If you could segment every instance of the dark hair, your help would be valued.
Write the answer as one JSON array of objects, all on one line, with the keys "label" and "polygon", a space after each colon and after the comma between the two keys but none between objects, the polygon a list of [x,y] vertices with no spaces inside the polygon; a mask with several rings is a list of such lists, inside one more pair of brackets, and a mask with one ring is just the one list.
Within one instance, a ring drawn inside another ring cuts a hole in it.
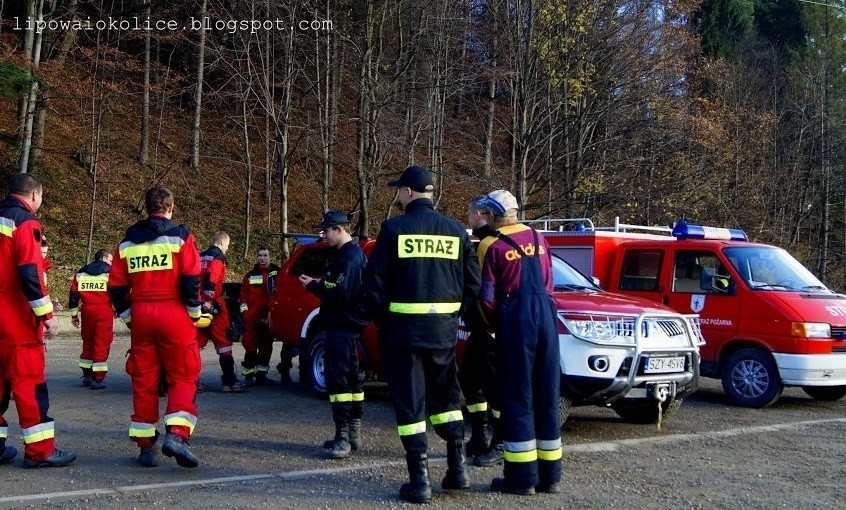
[{"label": "dark hair", "polygon": [[108,256],[109,255],[109,251],[105,249],[99,249],[94,255],[94,259],[92,260],[97,261],[102,260]]},{"label": "dark hair", "polygon": [[270,249],[268,245],[262,245],[258,248],[257,252],[264,251],[268,251],[268,253],[270,253]]},{"label": "dark hair", "polygon": [[46,237],[42,233],[41,243],[41,247],[49,247],[49,244]]},{"label": "dark hair", "polygon": [[35,191],[42,189],[42,184],[39,179],[27,173],[20,173],[15,175],[10,179],[9,186],[9,194],[26,195]]},{"label": "dark hair", "polygon": [[145,208],[148,215],[165,212],[168,208],[174,204],[174,194],[168,189],[161,186],[157,186],[147,190],[145,197]]}]

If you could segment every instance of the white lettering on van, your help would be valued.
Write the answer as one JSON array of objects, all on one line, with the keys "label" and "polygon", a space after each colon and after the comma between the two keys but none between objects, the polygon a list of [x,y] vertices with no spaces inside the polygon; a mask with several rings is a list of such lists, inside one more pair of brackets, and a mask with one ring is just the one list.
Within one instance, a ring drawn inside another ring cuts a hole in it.
[{"label": "white lettering on van", "polygon": [[846,306],[833,305],[825,306],[825,308],[832,316],[839,317],[846,317]]},{"label": "white lettering on van", "polygon": [[732,321],[728,319],[714,318],[700,318],[700,325],[719,326],[725,326],[729,327],[733,325]]}]

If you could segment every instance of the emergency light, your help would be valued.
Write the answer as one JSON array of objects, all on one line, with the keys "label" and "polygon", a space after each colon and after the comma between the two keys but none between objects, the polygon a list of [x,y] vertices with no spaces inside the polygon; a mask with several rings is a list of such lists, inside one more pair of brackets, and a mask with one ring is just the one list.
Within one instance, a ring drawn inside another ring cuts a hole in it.
[{"label": "emergency light", "polygon": [[712,227],[689,224],[682,222],[678,222],[674,227],[672,231],[672,236],[681,239],[698,239],[719,240],[742,241],[748,241],[748,237],[743,230]]}]

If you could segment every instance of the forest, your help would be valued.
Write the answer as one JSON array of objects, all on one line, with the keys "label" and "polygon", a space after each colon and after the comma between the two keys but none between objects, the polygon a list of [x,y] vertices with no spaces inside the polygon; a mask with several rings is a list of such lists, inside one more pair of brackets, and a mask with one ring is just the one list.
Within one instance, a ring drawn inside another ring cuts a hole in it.
[{"label": "forest", "polygon": [[500,187],[513,191],[526,219],[587,217],[604,226],[618,217],[627,224],[670,225],[679,220],[744,229],[752,240],[784,246],[833,289],[846,290],[846,202],[843,143],[846,108],[846,2],[840,0],[394,0],[189,0],[178,2],[143,0],[0,0],[0,164],[4,178],[16,172],[32,172],[46,182],[45,231],[55,232],[57,261],[73,271],[100,246],[116,244],[126,226],[139,217],[144,189],[159,182],[177,192],[178,217],[207,241],[216,229],[227,229],[235,242],[230,258],[237,268],[251,266],[257,245],[271,242],[284,256],[289,246],[273,233],[310,231],[325,209],[352,212],[358,233],[376,235],[380,221],[399,212],[386,181],[412,162],[430,167],[437,176],[436,202],[441,210],[463,222],[469,198]]}]

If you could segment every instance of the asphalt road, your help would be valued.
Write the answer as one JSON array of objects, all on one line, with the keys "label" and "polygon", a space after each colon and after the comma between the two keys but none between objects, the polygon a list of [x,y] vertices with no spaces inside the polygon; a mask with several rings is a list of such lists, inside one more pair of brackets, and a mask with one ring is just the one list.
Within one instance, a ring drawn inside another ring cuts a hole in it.
[{"label": "asphalt road", "polygon": [[[296,387],[262,387],[245,394],[199,393],[200,417],[191,446],[202,462],[198,469],[184,470],[163,456],[158,468],[143,468],[134,463],[137,450],[127,437],[131,403],[129,381],[122,367],[129,337],[121,333],[113,345],[106,391],[83,389],[77,365],[81,341],[65,319],[63,333],[48,344],[48,381],[58,447],[77,451],[79,458],[71,467],[24,471],[20,455],[12,464],[0,467],[0,508],[174,508],[187,509],[234,508],[360,509],[409,507],[397,497],[399,486],[408,478],[386,387],[378,385],[367,386],[364,425],[364,449],[347,460],[327,460],[320,444],[333,433],[329,404]],[[436,487],[433,508],[513,508],[523,504],[536,508],[707,508],[846,508],[846,458],[844,401],[829,403],[811,400],[799,389],[789,389],[773,407],[760,410],[731,407],[716,380],[704,380],[703,388],[658,430],[654,425],[626,425],[610,409],[576,408],[563,429],[565,472],[562,494],[521,497],[489,493],[489,480],[500,474],[501,468],[470,468],[472,490],[452,495],[438,489],[445,470],[445,444],[429,430],[431,475]],[[203,384],[217,389],[220,372],[213,349],[204,349]],[[5,416],[10,423],[9,443],[23,449],[14,405]],[[243,351],[236,345],[236,359],[241,360]]]}]

